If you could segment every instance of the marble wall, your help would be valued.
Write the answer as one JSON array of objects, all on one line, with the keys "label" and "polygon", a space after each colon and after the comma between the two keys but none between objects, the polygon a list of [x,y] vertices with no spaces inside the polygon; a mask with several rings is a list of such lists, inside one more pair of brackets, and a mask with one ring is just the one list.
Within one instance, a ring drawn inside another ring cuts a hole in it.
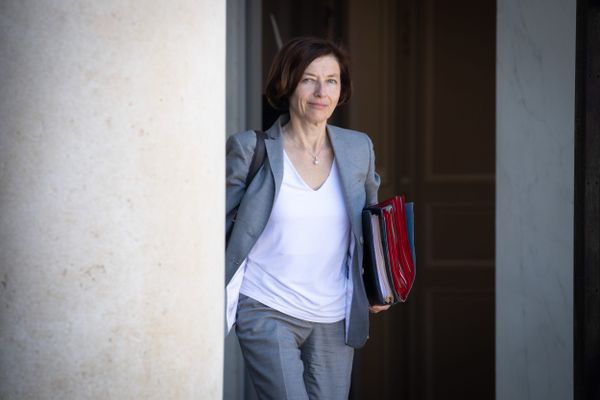
[{"label": "marble wall", "polygon": [[497,132],[496,323],[496,393],[499,400],[529,399],[564,400],[573,398],[573,222],[575,42],[576,0],[497,0]]},{"label": "marble wall", "polygon": [[0,7],[0,315],[0,399],[218,399],[222,398],[223,331],[225,84],[225,3],[219,0],[102,0],[2,0]]}]

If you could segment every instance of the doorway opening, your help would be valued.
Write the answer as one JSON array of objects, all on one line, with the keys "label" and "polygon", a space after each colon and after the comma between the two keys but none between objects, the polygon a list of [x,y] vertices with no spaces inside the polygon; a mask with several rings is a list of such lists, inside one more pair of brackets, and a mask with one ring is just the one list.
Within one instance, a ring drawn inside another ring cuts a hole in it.
[{"label": "doorway opening", "polygon": [[[352,57],[354,89],[350,103],[337,109],[331,123],[368,133],[374,143],[377,169],[382,178],[379,199],[402,193],[415,203],[415,228],[417,252],[417,280],[408,301],[380,314],[371,316],[370,340],[355,356],[351,398],[406,399],[493,399],[495,391],[495,291],[494,245],[495,191],[495,95],[496,1],[462,0],[447,2],[440,0],[382,0],[375,2],[352,0],[264,0],[244,2],[247,21],[245,41],[247,48],[260,46],[260,56],[250,55],[258,69],[253,75],[264,82],[270,63],[278,48],[279,37],[284,42],[292,37],[309,35],[328,38],[344,45]],[[248,129],[267,128],[276,117],[263,101],[261,126],[244,126]]]}]

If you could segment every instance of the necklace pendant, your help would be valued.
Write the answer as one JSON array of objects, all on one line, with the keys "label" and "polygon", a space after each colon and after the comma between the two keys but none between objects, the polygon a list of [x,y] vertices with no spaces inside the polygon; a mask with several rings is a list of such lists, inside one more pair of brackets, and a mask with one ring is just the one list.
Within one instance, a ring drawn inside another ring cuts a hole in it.
[{"label": "necklace pendant", "polygon": [[315,165],[318,165],[319,164],[319,160],[315,157],[313,161],[314,166]]}]

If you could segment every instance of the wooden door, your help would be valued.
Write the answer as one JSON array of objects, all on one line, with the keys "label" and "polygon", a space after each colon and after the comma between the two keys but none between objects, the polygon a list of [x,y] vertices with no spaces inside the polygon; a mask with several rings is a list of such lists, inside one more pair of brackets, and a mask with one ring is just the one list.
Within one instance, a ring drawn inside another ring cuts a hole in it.
[{"label": "wooden door", "polygon": [[404,193],[416,203],[417,281],[407,303],[394,306],[391,311],[371,317],[371,338],[364,349],[357,353],[353,380],[352,399],[490,399],[494,397],[494,303],[495,73],[495,1],[471,0],[410,0],[404,1],[384,0],[369,2],[350,0],[348,4],[348,40],[354,64],[355,90],[348,114],[350,128],[367,131],[374,140],[377,158],[376,163],[383,180],[380,197],[385,198],[397,193]]}]

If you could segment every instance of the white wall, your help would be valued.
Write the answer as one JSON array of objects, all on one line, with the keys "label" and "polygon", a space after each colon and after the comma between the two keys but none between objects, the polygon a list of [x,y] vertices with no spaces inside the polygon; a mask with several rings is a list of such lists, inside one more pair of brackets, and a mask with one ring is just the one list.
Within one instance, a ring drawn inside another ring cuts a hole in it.
[{"label": "white wall", "polygon": [[0,130],[0,399],[220,399],[222,395],[223,331],[223,243],[225,92],[225,2],[214,0],[133,1],[3,0],[0,9]]},{"label": "white wall", "polygon": [[496,314],[496,388],[498,400],[530,399],[565,400],[573,398],[573,221],[575,38],[576,0],[498,0],[497,51],[497,143]]}]

